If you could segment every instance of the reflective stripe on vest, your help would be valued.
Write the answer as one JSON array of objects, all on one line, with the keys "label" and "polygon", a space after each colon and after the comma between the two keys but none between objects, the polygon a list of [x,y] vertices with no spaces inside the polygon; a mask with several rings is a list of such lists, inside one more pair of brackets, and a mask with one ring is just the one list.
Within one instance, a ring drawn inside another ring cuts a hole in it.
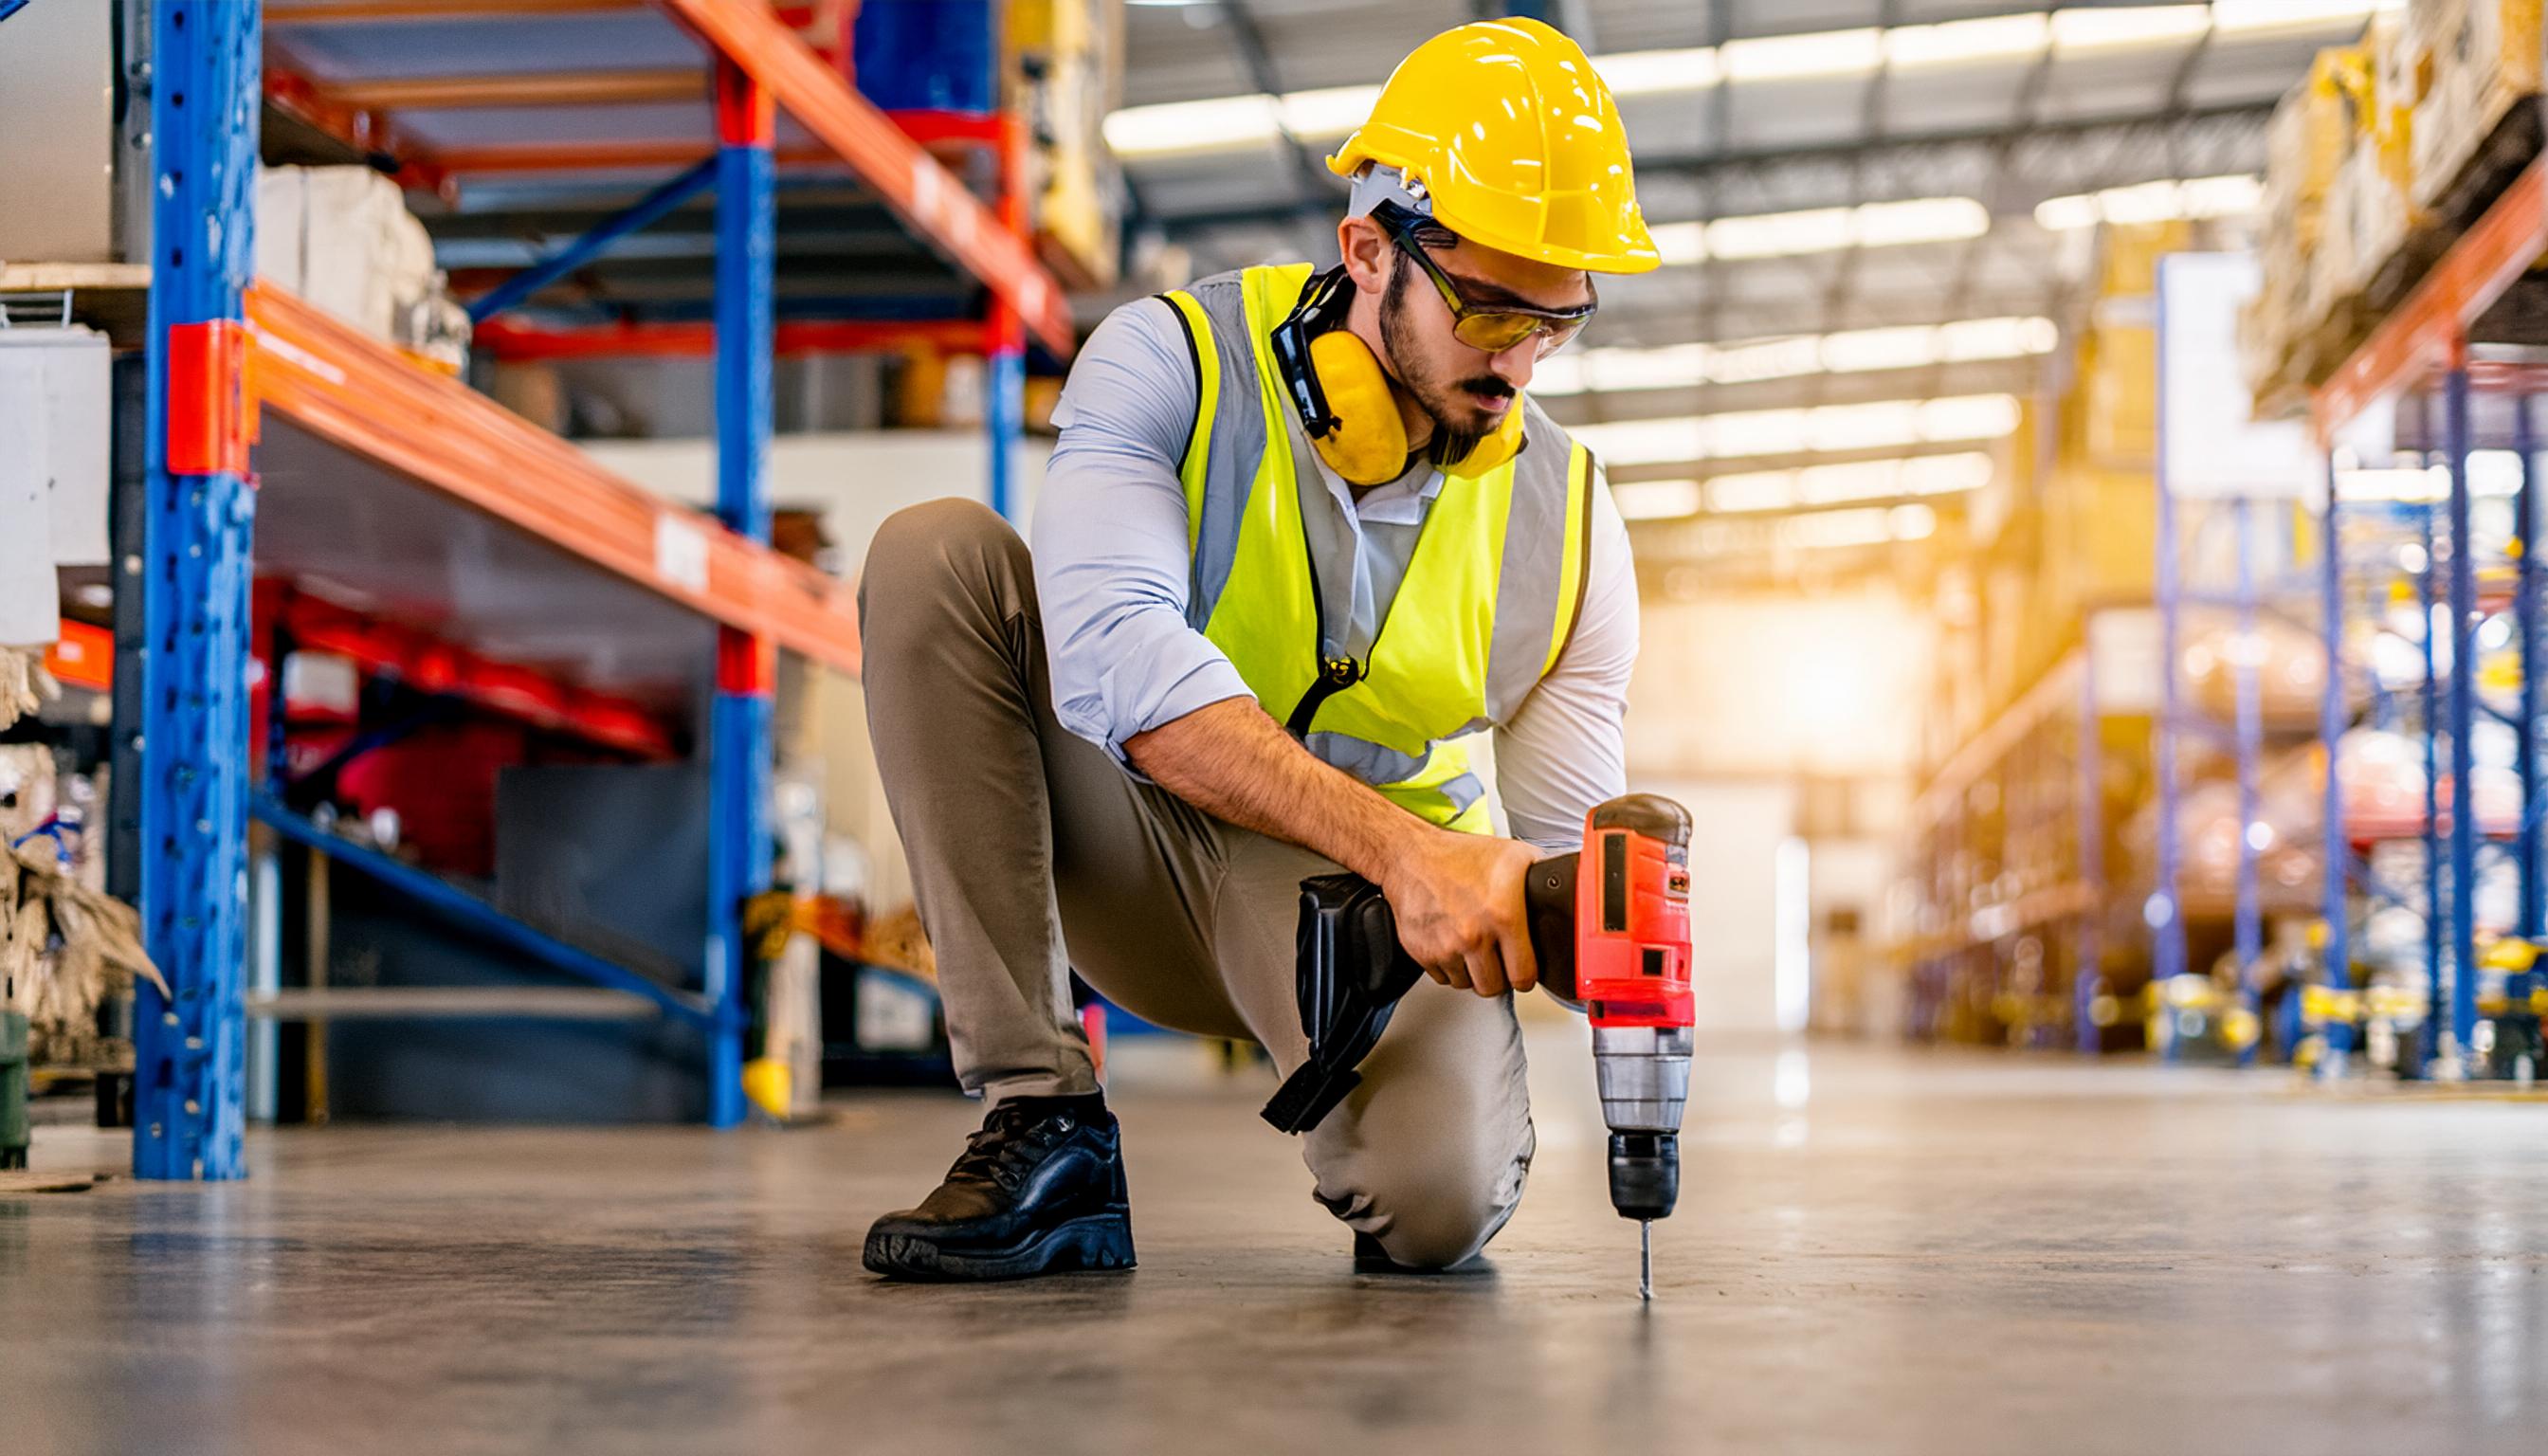
[{"label": "reflective stripe on vest", "polygon": [[[1490,829],[1484,793],[1463,744],[1444,741],[1509,718],[1564,652],[1582,602],[1593,485],[1589,455],[1524,398],[1527,446],[1514,461],[1474,480],[1447,476],[1425,516],[1404,578],[1371,646],[1362,679],[1317,702],[1303,741],[1315,754],[1431,822],[1478,833]],[[1179,474],[1188,501],[1193,570],[1188,617],[1227,655],[1269,715],[1286,720],[1318,682],[1323,654],[1321,606],[1301,514],[1304,499],[1324,500],[1327,488],[1287,397],[1268,341],[1311,274],[1306,263],[1219,275],[1165,296],[1186,330],[1198,376],[1199,411]]]}]

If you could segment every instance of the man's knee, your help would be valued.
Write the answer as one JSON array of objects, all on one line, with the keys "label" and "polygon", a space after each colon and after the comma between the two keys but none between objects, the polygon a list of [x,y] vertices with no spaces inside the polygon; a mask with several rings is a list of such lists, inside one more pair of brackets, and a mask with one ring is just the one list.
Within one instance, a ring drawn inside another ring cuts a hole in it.
[{"label": "man's knee", "polygon": [[1534,1138],[1525,1120],[1518,1146],[1455,1148],[1438,1143],[1413,1149],[1364,1147],[1349,1186],[1330,1193],[1323,1185],[1320,1197],[1341,1219],[1373,1236],[1394,1263],[1416,1269],[1448,1269],[1477,1255],[1508,1221],[1521,1198],[1534,1146]]},{"label": "man's knee", "polygon": [[1026,546],[1007,520],[975,500],[945,497],[908,506],[887,517],[873,536],[860,578],[859,592],[862,627],[870,630],[879,613],[887,619],[928,614],[914,609],[958,600],[989,600],[1005,589],[1016,589],[1031,580]]}]

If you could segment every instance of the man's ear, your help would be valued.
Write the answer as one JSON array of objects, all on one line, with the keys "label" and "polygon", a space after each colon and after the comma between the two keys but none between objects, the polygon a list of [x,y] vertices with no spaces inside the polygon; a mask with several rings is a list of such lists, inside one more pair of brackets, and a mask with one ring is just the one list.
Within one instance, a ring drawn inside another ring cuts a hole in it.
[{"label": "man's ear", "polygon": [[1361,293],[1379,295],[1387,286],[1393,261],[1394,245],[1385,230],[1367,216],[1343,219],[1338,228],[1339,252],[1349,278]]}]

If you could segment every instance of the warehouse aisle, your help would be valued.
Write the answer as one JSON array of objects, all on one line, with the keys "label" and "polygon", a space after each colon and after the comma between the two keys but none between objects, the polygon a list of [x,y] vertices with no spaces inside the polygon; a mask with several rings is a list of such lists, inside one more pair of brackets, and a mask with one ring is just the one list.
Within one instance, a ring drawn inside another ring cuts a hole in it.
[{"label": "warehouse aisle", "polygon": [[226,1187],[114,1183],[92,1194],[0,1200],[0,1410],[13,1451],[1102,1451],[1586,1450],[1595,1429],[1673,1449],[2473,1450],[2508,1435],[2548,1396],[2548,1137],[2533,1109],[2295,1095],[2278,1077],[1888,1050],[1708,1048],[1689,1123],[1684,1213],[1659,1233],[1659,1302],[1633,1299],[1633,1236],[1604,1204],[1587,1071],[1566,1036],[1539,1038],[1543,1147],[1530,1198],[1482,1274],[1358,1278],[1285,1141],[1251,1122],[1258,1086],[1190,1072],[1189,1048],[1145,1048],[1122,1074],[1142,1268],[992,1290],[883,1286],[858,1268],[856,1234],[869,1215],[931,1182],[973,1113],[952,1097],[865,1096],[828,1128],[790,1133],[346,1130],[257,1137],[255,1180]]}]

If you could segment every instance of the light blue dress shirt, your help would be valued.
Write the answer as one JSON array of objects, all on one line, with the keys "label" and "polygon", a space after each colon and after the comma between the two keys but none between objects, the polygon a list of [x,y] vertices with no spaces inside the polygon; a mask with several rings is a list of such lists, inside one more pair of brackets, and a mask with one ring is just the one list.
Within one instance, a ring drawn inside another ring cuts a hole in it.
[{"label": "light blue dress shirt", "polygon": [[[1182,328],[1166,303],[1145,299],[1117,309],[1078,354],[1053,416],[1060,433],[1034,509],[1032,547],[1058,720],[1070,731],[1124,758],[1125,740],[1218,701],[1251,694],[1233,665],[1186,619],[1190,582],[1187,512],[1178,467],[1193,424],[1198,389]],[[1495,782],[1513,836],[1551,850],[1575,849],[1589,808],[1625,790],[1623,719],[1638,640],[1638,607],[1627,532],[1606,490],[1596,490],[1584,606],[1560,664],[1494,735]],[[1401,480],[1355,494],[1320,461],[1327,497],[1302,505],[1324,599],[1349,602],[1340,645],[1358,656],[1366,652],[1399,590],[1424,519],[1441,487],[1440,474],[1420,465]]]}]

